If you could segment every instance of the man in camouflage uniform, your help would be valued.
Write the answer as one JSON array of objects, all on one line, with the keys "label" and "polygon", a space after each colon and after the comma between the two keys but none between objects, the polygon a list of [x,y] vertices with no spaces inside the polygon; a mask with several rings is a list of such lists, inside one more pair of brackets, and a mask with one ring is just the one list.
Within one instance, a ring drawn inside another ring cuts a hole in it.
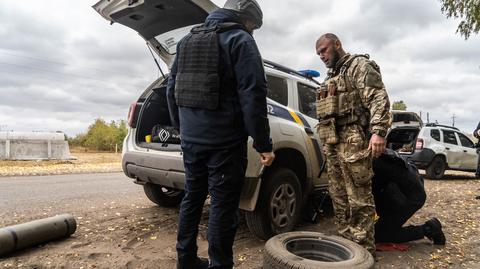
[{"label": "man in camouflage uniform", "polygon": [[[333,202],[335,218],[339,235],[360,244],[373,254],[375,253],[374,236],[374,226],[375,208],[372,190],[372,159],[381,155],[385,150],[386,145],[385,136],[390,124],[389,99],[381,77],[379,68],[374,61],[369,60],[368,55],[350,55],[343,50],[341,43],[336,35],[328,33],[321,36],[316,43],[316,52],[329,70],[328,76],[320,89],[317,104],[317,112],[319,116],[319,133],[323,141],[327,164],[329,180],[329,191]],[[329,103],[335,108],[332,114],[323,114],[322,100],[335,100]]]}]

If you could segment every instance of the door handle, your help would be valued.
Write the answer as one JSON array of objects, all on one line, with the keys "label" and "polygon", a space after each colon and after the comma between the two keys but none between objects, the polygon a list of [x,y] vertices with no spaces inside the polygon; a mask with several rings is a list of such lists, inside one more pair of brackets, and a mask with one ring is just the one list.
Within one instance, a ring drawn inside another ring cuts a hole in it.
[{"label": "door handle", "polygon": [[463,150],[464,153],[468,152],[466,151],[468,150]]},{"label": "door handle", "polygon": [[446,150],[450,150],[450,148],[448,147],[446,147]]}]

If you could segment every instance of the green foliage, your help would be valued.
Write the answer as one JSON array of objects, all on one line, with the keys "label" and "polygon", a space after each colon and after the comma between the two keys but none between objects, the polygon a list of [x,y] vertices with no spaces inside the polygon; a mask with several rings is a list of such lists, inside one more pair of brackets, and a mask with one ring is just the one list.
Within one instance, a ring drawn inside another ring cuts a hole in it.
[{"label": "green foliage", "polygon": [[458,26],[457,31],[462,36],[466,39],[468,39],[472,33],[477,34],[480,30],[480,0],[440,0],[442,4],[442,8],[441,9],[444,14],[446,14],[447,18],[460,18],[461,20]]},{"label": "green foliage", "polygon": [[84,147],[91,150],[108,151],[114,151],[116,144],[120,150],[122,145],[123,140],[127,133],[127,129],[126,122],[122,120],[118,122],[112,121],[108,124],[102,119],[98,118],[90,125],[86,134],[79,134],[74,138],[70,138],[69,141],[70,145]]},{"label": "green foliage", "polygon": [[399,100],[401,101],[397,101],[393,102],[392,106],[392,110],[399,110],[406,111],[407,107],[405,103],[404,104],[403,100]]}]

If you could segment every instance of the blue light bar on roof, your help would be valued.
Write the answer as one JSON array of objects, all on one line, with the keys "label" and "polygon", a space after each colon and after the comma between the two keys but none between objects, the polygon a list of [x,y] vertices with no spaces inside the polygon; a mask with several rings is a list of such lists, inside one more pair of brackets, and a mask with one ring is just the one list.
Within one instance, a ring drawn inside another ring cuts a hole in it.
[{"label": "blue light bar on roof", "polygon": [[311,78],[321,77],[320,76],[320,72],[319,72],[315,70],[307,69],[309,70],[303,70],[297,71],[304,76]]}]

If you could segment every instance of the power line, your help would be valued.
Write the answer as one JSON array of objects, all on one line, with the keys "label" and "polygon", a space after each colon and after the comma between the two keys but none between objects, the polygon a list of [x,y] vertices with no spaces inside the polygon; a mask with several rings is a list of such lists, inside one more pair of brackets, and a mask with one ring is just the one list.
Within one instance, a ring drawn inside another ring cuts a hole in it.
[{"label": "power line", "polygon": [[108,82],[97,78],[85,76],[83,75],[72,74],[61,72],[45,69],[36,67],[28,66],[17,64],[5,62],[0,62],[0,65],[4,65],[13,66],[19,68],[27,69],[30,70],[34,70],[42,72],[50,73],[59,75],[64,76],[74,77],[78,78],[92,80],[106,83]]},{"label": "power line", "polygon": [[[35,79],[39,79],[47,81],[52,81],[52,80],[60,82],[63,82],[68,81],[69,78],[67,77],[58,76],[57,74],[47,73],[44,74],[40,73],[34,73],[28,75],[34,75]],[[6,73],[19,74],[25,74],[25,72],[23,71],[11,69],[2,70],[2,72]],[[131,87],[140,88],[143,90],[146,86],[138,83],[134,83],[136,84],[131,84]],[[105,81],[97,80],[97,81],[102,83],[102,84],[107,85],[109,86],[105,89],[113,89],[107,81]]]},{"label": "power line", "polygon": [[[66,63],[43,58],[21,55],[11,53],[0,50],[0,53],[11,56],[34,60],[37,61],[49,63],[58,65],[67,66],[76,66],[69,63]],[[115,71],[100,69],[92,67],[80,66],[79,67],[86,69],[90,69],[92,70],[105,72],[113,74],[118,74],[127,76],[132,77],[132,76],[137,77],[141,77],[140,75]]]}]

